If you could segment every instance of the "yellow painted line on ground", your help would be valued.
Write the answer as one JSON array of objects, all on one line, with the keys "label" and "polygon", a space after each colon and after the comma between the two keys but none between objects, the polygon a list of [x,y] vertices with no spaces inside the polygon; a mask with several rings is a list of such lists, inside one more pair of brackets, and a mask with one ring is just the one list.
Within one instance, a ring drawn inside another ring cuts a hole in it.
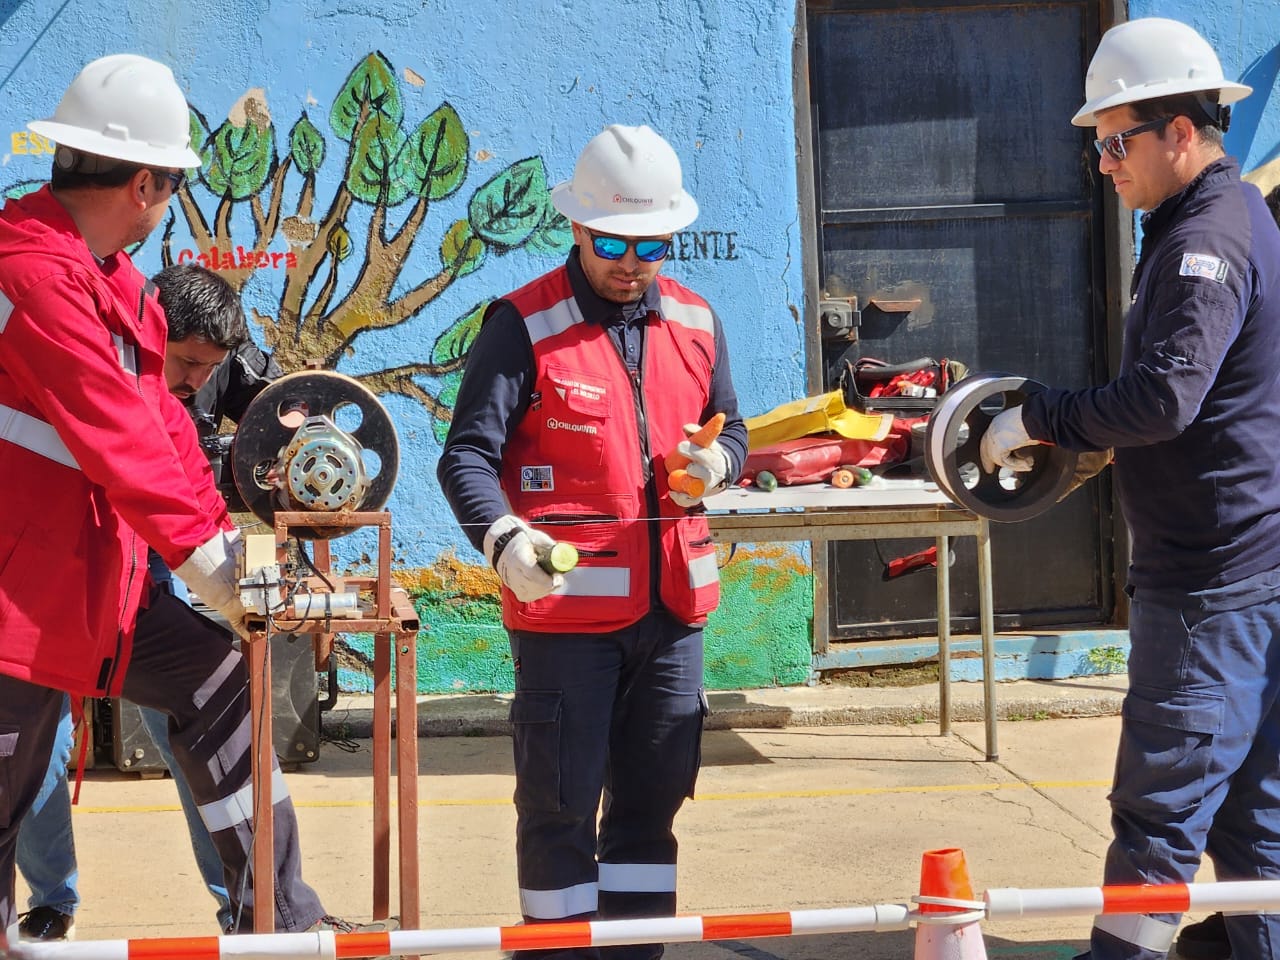
[{"label": "yellow painted line on ground", "polygon": [[[1068,789],[1109,789],[1112,782],[1105,780],[1078,781],[1001,782],[995,783],[852,788],[813,790],[767,791],[696,794],[695,801],[702,802],[747,801],[789,799],[807,799],[906,794]],[[177,804],[159,805],[95,806],[76,805],[72,811],[82,815],[182,812]],[[511,798],[464,798],[450,799],[420,800],[420,807],[478,807],[511,805]],[[372,799],[332,801],[300,801],[294,798],[294,807],[302,809],[372,808]]]}]

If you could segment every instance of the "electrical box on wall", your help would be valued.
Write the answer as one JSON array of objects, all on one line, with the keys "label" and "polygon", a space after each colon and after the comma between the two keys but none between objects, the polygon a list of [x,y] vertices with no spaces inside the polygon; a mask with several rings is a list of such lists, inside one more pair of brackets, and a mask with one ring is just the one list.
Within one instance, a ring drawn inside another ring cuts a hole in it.
[{"label": "electrical box on wall", "polygon": [[857,338],[857,329],[860,325],[861,319],[857,296],[845,298],[825,298],[820,301],[819,310],[822,338],[828,340],[853,340]]}]

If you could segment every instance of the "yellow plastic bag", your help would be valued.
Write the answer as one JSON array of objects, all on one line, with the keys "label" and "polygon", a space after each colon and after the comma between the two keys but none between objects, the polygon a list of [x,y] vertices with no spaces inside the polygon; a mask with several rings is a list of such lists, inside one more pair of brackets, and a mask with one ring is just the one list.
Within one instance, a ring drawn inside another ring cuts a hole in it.
[{"label": "yellow plastic bag", "polygon": [[891,414],[869,414],[847,408],[840,389],[822,395],[787,402],[762,415],[746,419],[749,448],[751,450],[817,433],[834,432],[848,439],[883,440],[894,422]]}]

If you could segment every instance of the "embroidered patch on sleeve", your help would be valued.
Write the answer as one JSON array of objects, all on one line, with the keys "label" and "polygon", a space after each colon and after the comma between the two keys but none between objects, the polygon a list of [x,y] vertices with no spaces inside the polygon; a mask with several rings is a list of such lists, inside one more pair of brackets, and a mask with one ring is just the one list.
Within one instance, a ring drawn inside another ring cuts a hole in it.
[{"label": "embroidered patch on sleeve", "polygon": [[544,466],[521,466],[520,484],[522,492],[554,491],[554,482],[552,465]]},{"label": "embroidered patch on sleeve", "polygon": [[1219,283],[1225,282],[1229,265],[1225,260],[1210,255],[1189,253],[1183,255],[1179,272],[1180,276],[1192,276],[1213,280]]}]

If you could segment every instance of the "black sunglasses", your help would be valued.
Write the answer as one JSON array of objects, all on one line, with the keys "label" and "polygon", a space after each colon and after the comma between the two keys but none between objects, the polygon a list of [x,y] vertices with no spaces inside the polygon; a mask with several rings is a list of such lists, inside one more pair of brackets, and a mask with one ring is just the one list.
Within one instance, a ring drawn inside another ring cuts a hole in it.
[{"label": "black sunglasses", "polygon": [[1117,161],[1124,161],[1128,155],[1125,146],[1125,140],[1146,132],[1161,129],[1175,118],[1172,117],[1162,117],[1136,126],[1122,132],[1100,139],[1094,140],[1094,145],[1100,156],[1105,152]]},{"label": "black sunglasses", "polygon": [[157,178],[166,179],[170,185],[170,192],[174,194],[178,191],[185,182],[187,174],[185,170],[176,171],[172,171],[160,169],[151,169],[151,171]]},{"label": "black sunglasses", "polygon": [[631,239],[614,236],[597,234],[584,227],[585,231],[591,239],[594,253],[602,259],[613,261],[622,259],[629,248],[633,248],[639,261],[652,263],[662,260],[668,256],[672,247],[672,239]]}]

